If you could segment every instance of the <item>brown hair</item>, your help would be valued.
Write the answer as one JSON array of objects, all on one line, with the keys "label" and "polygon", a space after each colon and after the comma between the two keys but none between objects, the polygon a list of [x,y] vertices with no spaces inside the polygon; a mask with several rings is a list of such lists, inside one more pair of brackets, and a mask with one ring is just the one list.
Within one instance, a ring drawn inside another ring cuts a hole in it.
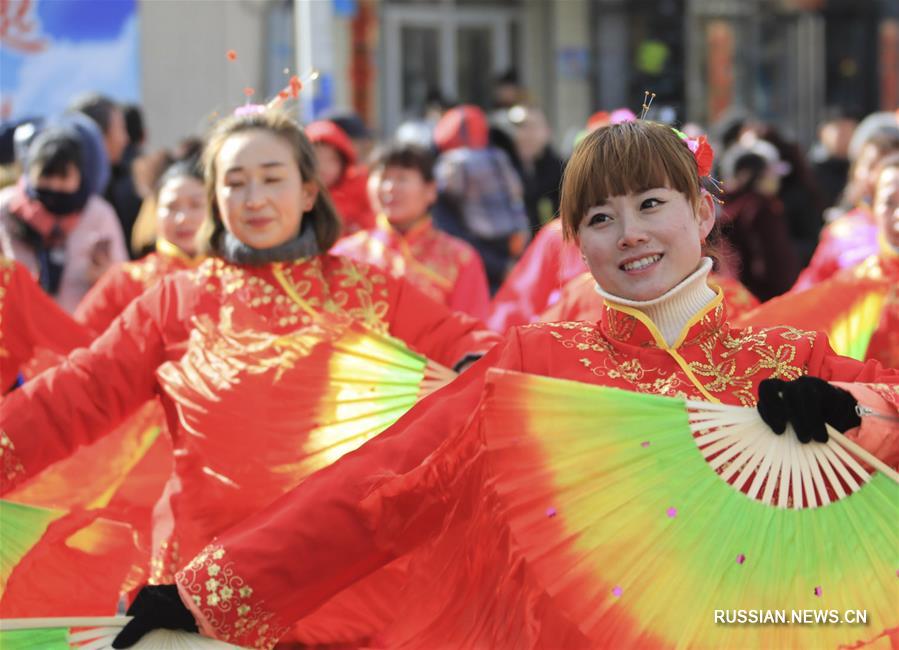
[{"label": "brown hair", "polygon": [[668,126],[644,120],[637,120],[603,127],[591,133],[578,145],[565,169],[561,190],[560,210],[564,235],[567,240],[576,240],[579,226],[588,209],[601,204],[609,197],[642,192],[655,187],[667,187],[683,193],[691,205],[697,205],[701,191],[696,161],[691,151],[675,132]]},{"label": "brown hair", "polygon": [[370,158],[369,170],[373,173],[389,167],[398,167],[418,171],[426,183],[434,182],[434,157],[426,148],[415,144],[394,142],[386,145],[376,150]]},{"label": "brown hair", "polygon": [[341,221],[325,188],[318,177],[314,151],[304,131],[295,120],[282,111],[267,109],[257,112],[230,116],[217,123],[209,135],[203,153],[202,160],[211,224],[211,232],[206,245],[210,251],[218,253],[221,237],[225,229],[220,213],[215,194],[216,173],[215,160],[225,141],[233,135],[252,130],[267,131],[283,139],[293,151],[303,182],[314,181],[318,190],[316,200],[311,210],[303,214],[303,221],[311,220],[319,250],[326,253],[338,239],[341,229]]}]

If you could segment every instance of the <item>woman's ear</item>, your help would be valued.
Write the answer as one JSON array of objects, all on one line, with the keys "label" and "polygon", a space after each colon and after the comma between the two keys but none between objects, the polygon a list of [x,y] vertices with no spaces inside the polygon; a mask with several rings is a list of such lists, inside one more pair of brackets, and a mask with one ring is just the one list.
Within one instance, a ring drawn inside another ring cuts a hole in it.
[{"label": "woman's ear", "polygon": [[716,213],[714,200],[711,194],[707,190],[702,190],[699,197],[696,213],[698,219],[701,238],[704,241],[714,227],[716,218]]},{"label": "woman's ear", "polygon": [[319,183],[314,180],[303,182],[303,199],[302,212],[305,213],[311,210],[314,206],[318,196],[319,188]]},{"label": "woman's ear", "polygon": [[424,190],[428,205],[432,205],[436,203],[438,197],[438,193],[436,181],[430,181],[425,183],[425,187]]}]

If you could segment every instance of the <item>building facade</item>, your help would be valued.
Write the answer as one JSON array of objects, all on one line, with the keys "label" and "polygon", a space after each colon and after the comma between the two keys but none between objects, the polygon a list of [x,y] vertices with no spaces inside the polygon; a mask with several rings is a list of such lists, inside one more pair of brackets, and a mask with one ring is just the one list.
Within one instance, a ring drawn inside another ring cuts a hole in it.
[{"label": "building facade", "polygon": [[[654,107],[656,118],[709,125],[735,107],[774,123],[808,144],[814,137],[815,126],[828,106],[839,105],[860,114],[899,107],[899,0],[261,0],[141,2],[143,96],[153,139],[164,146],[183,134],[200,131],[209,119],[245,100],[272,96],[295,72],[302,77],[317,69],[320,77],[304,89],[300,109],[304,120],[335,108],[356,110],[379,135],[390,134],[405,119],[418,117],[436,97],[490,107],[494,79],[514,70],[530,101],[543,107],[561,142],[596,110],[623,107],[638,110],[646,88],[657,94]],[[239,54],[233,62],[225,57],[228,49]]]}]

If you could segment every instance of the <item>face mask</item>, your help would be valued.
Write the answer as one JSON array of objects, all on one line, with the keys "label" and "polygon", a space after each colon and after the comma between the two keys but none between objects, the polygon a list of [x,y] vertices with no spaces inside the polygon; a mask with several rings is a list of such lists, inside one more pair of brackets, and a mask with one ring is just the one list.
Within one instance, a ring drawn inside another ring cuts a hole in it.
[{"label": "face mask", "polygon": [[87,202],[88,194],[87,187],[83,184],[76,192],[63,192],[38,188],[33,188],[33,195],[49,212],[60,216],[82,211]]}]

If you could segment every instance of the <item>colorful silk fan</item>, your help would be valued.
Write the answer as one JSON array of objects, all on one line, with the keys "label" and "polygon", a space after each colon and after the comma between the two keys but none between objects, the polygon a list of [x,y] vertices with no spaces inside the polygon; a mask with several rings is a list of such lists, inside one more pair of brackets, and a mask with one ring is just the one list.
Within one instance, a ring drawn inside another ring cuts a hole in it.
[{"label": "colorful silk fan", "polygon": [[865,360],[870,341],[880,322],[889,289],[888,283],[873,279],[853,279],[834,278],[802,292],[786,294],[770,300],[733,321],[734,325],[740,327],[754,326],[763,327],[786,325],[806,330],[825,330],[834,352],[860,360]]},{"label": "colorful silk fan", "polygon": [[[485,436],[495,483],[514,540],[536,578],[564,614],[598,648],[833,648],[899,629],[899,477],[881,471],[872,475],[846,451],[856,452],[843,436],[832,431],[829,443],[801,445],[791,431],[775,436],[751,409],[644,394],[500,370],[490,370],[484,414]],[[788,622],[802,610],[867,611],[867,624],[809,625],[803,624],[727,625],[727,611],[783,612]]]},{"label": "colorful silk fan", "polygon": [[[206,465],[215,472],[220,458],[223,475],[238,467],[243,474],[231,479],[245,488],[258,481],[260,473],[282,475],[284,486],[267,485],[279,496],[305,476],[329,464],[387,428],[420,399],[454,378],[456,373],[410,350],[401,340],[357,326],[336,329],[314,325],[285,335],[233,330],[226,321],[218,324],[197,322],[186,356],[177,362],[163,365],[158,372],[164,389],[175,401],[183,424],[195,435],[194,446],[202,449]],[[205,436],[208,431],[259,430],[257,412],[267,413],[264,445],[250,450],[245,437]],[[255,408],[245,408],[251,395]],[[216,409],[208,408],[210,401],[216,401]]]},{"label": "colorful silk fan", "polygon": [[69,611],[77,615],[94,615],[116,609],[121,584],[138,556],[130,526],[100,517],[100,511],[80,511],[68,513],[0,500],[0,617],[49,615],[63,602]]},{"label": "colorful silk fan", "polygon": [[[112,641],[131,618],[127,616],[93,618],[0,619],[0,647],[6,650],[107,650],[112,648]],[[157,629],[148,633],[132,647],[136,650],[222,650],[236,646],[188,632],[161,629]]]},{"label": "colorful silk fan", "polygon": [[171,472],[170,445],[160,434],[165,415],[156,399],[146,404],[114,431],[91,444],[80,448],[71,456],[52,465],[4,496],[6,500],[53,509],[100,508],[108,506],[125,482],[137,480],[132,473],[152,449],[158,456],[151,473],[160,475],[151,490],[144,479],[134,492],[140,492],[146,503],[139,504],[151,508]]}]

